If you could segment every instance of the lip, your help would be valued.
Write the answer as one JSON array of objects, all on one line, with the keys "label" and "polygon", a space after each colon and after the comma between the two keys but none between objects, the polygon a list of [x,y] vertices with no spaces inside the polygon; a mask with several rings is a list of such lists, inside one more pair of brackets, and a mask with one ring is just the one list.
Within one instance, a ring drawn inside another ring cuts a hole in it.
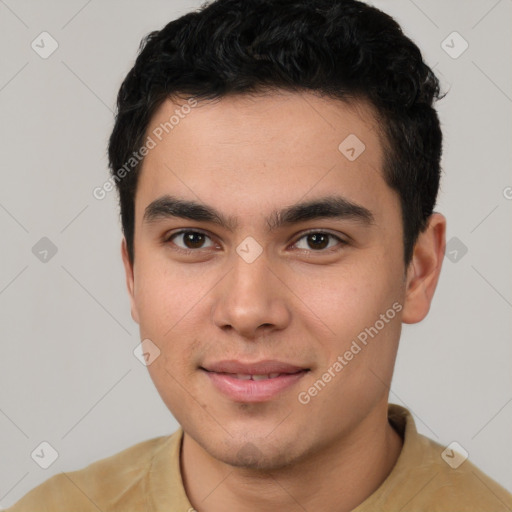
[{"label": "lip", "polygon": [[226,360],[202,365],[202,368],[208,371],[218,373],[244,374],[257,375],[261,375],[273,373],[285,373],[289,374],[308,369],[303,367],[294,365],[276,360],[263,360],[258,362],[246,363],[235,360]]},{"label": "lip", "polygon": [[[220,392],[235,402],[255,403],[268,401],[275,397],[298,382],[310,369],[278,361],[267,360],[254,363],[244,363],[237,361],[223,361],[205,365],[200,368]],[[237,378],[235,374],[254,375],[266,375],[279,373],[279,375],[265,380],[244,380]]]}]

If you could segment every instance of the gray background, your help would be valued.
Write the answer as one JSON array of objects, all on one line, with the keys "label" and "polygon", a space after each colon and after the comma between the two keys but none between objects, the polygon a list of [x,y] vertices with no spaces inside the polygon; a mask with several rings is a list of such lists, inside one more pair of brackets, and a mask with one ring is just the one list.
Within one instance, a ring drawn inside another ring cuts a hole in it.
[{"label": "gray background", "polygon": [[[160,399],[144,367],[132,354],[139,341],[137,327],[131,320],[119,249],[121,238],[115,192],[99,201],[91,193],[107,179],[106,144],[112,124],[115,98],[121,80],[132,65],[141,37],[201,4],[197,1],[0,0],[0,86],[1,150],[0,223],[1,240],[0,283],[1,352],[0,365],[0,506],[6,507],[54,473],[78,469],[142,440],[174,431],[178,426]],[[373,3],[395,17],[422,50],[450,94],[437,105],[445,133],[444,174],[438,210],[447,215],[449,247],[436,297],[428,320],[405,328],[389,400],[411,408],[420,431],[445,445],[455,440],[468,451],[472,462],[512,491],[512,380],[511,363],[512,254],[511,95],[511,0],[448,1],[390,0]],[[43,440],[49,442],[60,455],[48,469],[41,469],[30,456]],[[45,60],[31,48],[32,41],[50,48],[38,35],[47,30],[60,46]],[[464,41],[449,35],[456,30],[470,45],[457,59]],[[54,256],[48,248],[40,239],[47,236],[58,250]]]}]

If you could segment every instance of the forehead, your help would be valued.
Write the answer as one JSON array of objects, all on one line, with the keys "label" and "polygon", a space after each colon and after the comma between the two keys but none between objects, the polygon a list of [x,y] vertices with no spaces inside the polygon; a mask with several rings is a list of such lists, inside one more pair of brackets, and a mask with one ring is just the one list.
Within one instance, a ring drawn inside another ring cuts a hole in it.
[{"label": "forehead", "polygon": [[[148,125],[147,134],[153,137],[161,148],[169,143],[173,144],[175,149],[183,143],[185,139],[193,135],[195,144],[206,147],[217,144],[245,144],[248,149],[254,146],[271,144],[281,151],[287,147],[299,158],[307,151],[312,159],[319,156],[314,149],[319,141],[323,141],[323,146],[329,144],[331,149],[337,150],[340,142],[350,134],[357,135],[371,146],[372,152],[380,146],[374,108],[367,101],[353,99],[350,103],[305,92],[276,91],[271,93],[245,94],[233,94],[212,100],[194,101],[195,106],[185,99],[168,99],[159,107]],[[292,142],[300,142],[304,147],[295,146]],[[268,157],[278,156],[275,150]],[[320,153],[326,148],[318,148]]]},{"label": "forehead", "polygon": [[137,191],[136,216],[140,219],[146,204],[165,194],[203,201],[209,204],[223,204],[242,211],[260,210],[265,205],[275,207],[276,203],[291,204],[302,198],[310,199],[317,195],[337,191],[359,202],[372,191],[376,193],[392,193],[384,181],[382,171],[383,151],[373,109],[365,102],[355,101],[351,104],[309,93],[281,92],[267,94],[226,96],[219,99],[198,102],[195,106],[185,99],[166,100],[151,119],[146,135],[155,144],[144,159]]}]

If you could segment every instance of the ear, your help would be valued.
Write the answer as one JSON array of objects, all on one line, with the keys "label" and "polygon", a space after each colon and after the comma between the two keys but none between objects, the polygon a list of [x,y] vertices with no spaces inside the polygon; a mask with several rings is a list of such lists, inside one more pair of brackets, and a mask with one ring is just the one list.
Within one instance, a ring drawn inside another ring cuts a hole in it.
[{"label": "ear", "polygon": [[134,273],[133,266],[130,260],[128,253],[127,243],[125,238],[123,237],[121,246],[121,250],[122,258],[125,270],[126,282],[127,287],[130,298],[131,308],[131,315],[133,320],[137,323],[139,323],[139,318],[135,298]]},{"label": "ear", "polygon": [[434,213],[429,217],[427,228],[419,235],[414,247],[412,259],[407,270],[406,286],[402,322],[407,323],[417,323],[424,319],[429,311],[431,303],[438,281],[444,256],[446,242],[445,238],[446,228],[446,219],[442,214]]}]

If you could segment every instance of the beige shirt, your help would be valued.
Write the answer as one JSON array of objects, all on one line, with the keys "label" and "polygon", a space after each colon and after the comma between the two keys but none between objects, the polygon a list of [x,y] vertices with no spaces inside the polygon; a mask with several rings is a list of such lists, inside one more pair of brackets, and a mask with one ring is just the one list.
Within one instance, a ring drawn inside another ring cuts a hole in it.
[{"label": "beige shirt", "polygon": [[[187,497],[180,472],[180,451],[183,432],[181,428],[173,434],[145,441],[112,456],[96,462],[81,470],[55,475],[23,497],[8,512],[132,512],[190,512],[194,510]],[[450,467],[461,461],[454,452],[448,451],[444,455],[449,464],[441,457],[444,447],[418,433],[413,419],[407,409],[390,403],[388,416],[391,423],[404,440],[402,451],[392,471],[378,489],[352,512],[491,512],[512,511],[512,495],[466,460],[455,469]]]}]

